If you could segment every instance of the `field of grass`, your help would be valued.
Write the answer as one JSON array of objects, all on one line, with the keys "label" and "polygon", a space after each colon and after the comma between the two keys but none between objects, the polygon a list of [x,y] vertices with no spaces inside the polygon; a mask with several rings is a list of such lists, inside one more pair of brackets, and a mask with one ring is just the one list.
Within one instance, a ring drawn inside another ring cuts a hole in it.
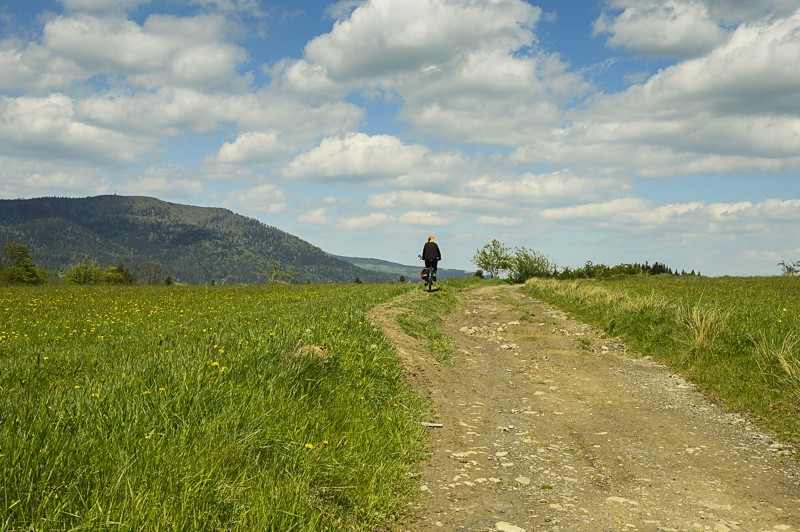
[{"label": "field of grass", "polygon": [[365,316],[371,307],[419,287],[400,283],[379,285],[223,287],[80,287],[58,286],[3,288],[0,298],[0,529],[178,529],[301,530],[375,529],[390,520],[412,491],[409,473],[424,455],[425,429],[419,425],[428,405],[405,385],[390,341]]},{"label": "field of grass", "polygon": [[664,362],[688,377],[713,398],[723,402],[731,409],[751,415],[767,428],[790,440],[800,441],[800,278],[787,277],[733,278],[713,278],[661,276],[637,276],[617,279],[568,281],[534,280],[525,285],[526,291],[567,311],[582,320],[600,326],[608,335],[622,337],[638,351]]}]

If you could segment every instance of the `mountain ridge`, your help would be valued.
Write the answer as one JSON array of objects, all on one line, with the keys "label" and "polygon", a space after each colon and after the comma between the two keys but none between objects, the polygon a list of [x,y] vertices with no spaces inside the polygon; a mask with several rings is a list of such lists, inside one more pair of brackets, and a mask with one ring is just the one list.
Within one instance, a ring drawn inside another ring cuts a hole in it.
[{"label": "mountain ridge", "polygon": [[139,276],[145,275],[153,283],[160,277],[170,277],[176,282],[191,284],[249,284],[266,282],[271,270],[278,268],[285,279],[291,270],[292,281],[304,283],[381,282],[396,280],[387,274],[360,268],[280,229],[220,207],[202,207],[168,202],[148,196],[101,195],[82,198],[45,197],[28,199],[0,199],[0,247],[10,241],[22,242],[30,249],[32,258],[41,266],[60,271],[88,256],[102,266],[124,264]]},{"label": "mountain ridge", "polygon": [[[419,279],[420,270],[424,267],[422,263],[416,266],[397,263],[392,262],[381,259],[337,256],[337,258],[351,263],[363,269],[391,274],[397,277],[401,275],[410,280]],[[437,270],[437,279],[460,278],[471,275],[471,272],[465,270],[441,268]]]}]

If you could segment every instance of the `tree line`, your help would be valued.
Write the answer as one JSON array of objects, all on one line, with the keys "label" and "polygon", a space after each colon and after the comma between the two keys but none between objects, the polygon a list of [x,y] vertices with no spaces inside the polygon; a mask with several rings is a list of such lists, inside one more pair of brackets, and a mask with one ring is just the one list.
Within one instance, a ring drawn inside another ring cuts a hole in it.
[{"label": "tree line", "polygon": [[[35,285],[55,281],[79,285],[94,285],[173,284],[173,278],[165,273],[163,267],[156,263],[132,260],[130,265],[121,261],[116,265],[101,267],[98,259],[85,256],[77,262],[69,266],[62,272],[49,271],[45,268],[34,263],[27,245],[17,242],[9,242],[4,246],[0,261],[0,285],[19,284]],[[264,266],[258,273],[266,284],[289,284],[297,281],[293,268],[276,260]],[[360,279],[356,276],[356,282],[361,283]],[[212,285],[217,283],[211,279]]]},{"label": "tree line", "polygon": [[682,270],[678,272],[665,264],[658,262],[641,264],[637,263],[628,263],[609,266],[588,261],[580,268],[572,268],[566,267],[560,270],[553,261],[540,252],[523,247],[512,248],[494,239],[482,248],[478,249],[473,258],[473,264],[479,269],[475,274],[482,277],[486,271],[491,277],[506,276],[511,282],[522,283],[532,278],[576,279],[587,278],[605,278],[632,275],[687,275],[700,276],[700,272]]},{"label": "tree line", "polygon": [[87,284],[131,285],[137,282],[144,284],[172,284],[169,276],[164,277],[162,268],[155,264],[141,264],[140,270],[137,275],[124,263],[105,267],[101,267],[96,259],[85,256],[79,261],[66,268],[63,273],[51,271],[35,263],[31,256],[29,248],[24,244],[17,242],[8,242],[3,248],[3,252],[0,256],[0,284],[22,284],[35,285],[57,280],[65,283],[82,285]]}]

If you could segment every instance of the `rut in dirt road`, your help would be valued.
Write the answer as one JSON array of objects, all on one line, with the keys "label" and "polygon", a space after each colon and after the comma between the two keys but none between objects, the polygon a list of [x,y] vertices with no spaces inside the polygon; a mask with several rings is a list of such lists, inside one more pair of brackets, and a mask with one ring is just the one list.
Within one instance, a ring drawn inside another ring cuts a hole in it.
[{"label": "rut in dirt road", "polygon": [[570,320],[562,313],[525,295],[515,286],[490,286],[465,293],[460,309],[446,318],[442,328],[457,347],[452,365],[437,364],[431,357],[411,348],[413,344],[394,329],[388,333],[395,337],[411,383],[430,398],[440,428],[430,428],[430,459],[423,464],[419,479],[421,496],[410,508],[403,530],[714,530],[800,530],[800,476],[793,450],[765,436],[739,415],[727,414],[704,399],[692,386],[660,364],[627,356],[621,343],[601,338],[589,327]]}]

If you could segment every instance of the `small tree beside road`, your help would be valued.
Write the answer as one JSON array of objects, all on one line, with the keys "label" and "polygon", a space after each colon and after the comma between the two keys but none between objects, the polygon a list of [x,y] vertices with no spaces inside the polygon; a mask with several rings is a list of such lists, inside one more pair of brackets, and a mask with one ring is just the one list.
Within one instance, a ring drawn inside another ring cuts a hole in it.
[{"label": "small tree beside road", "polygon": [[511,268],[512,258],[510,248],[497,240],[494,239],[482,248],[478,250],[472,260],[473,264],[480,269],[489,273],[492,277],[496,277],[501,274],[507,271]]}]

